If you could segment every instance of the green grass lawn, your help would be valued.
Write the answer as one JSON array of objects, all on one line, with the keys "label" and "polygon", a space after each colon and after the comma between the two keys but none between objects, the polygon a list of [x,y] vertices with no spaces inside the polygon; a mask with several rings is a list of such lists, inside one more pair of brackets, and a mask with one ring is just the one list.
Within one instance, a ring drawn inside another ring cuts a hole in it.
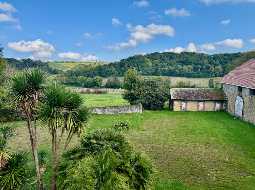
[{"label": "green grass lawn", "polygon": [[[255,184],[255,127],[239,120],[237,120],[225,113],[221,112],[210,112],[206,113],[192,112],[147,111],[142,114],[118,115],[105,116],[107,115],[92,116],[88,124],[87,131],[103,128],[111,127],[115,122],[120,120],[129,121],[131,125],[131,129],[126,135],[129,141],[135,146],[136,150],[146,153],[153,163],[156,171],[155,176],[156,180],[155,185],[155,189],[160,190],[170,189],[175,190],[206,190],[210,189],[215,190],[254,190]],[[21,121],[16,131],[16,137],[12,139],[9,145],[13,150],[29,150],[27,133],[23,123]],[[46,149],[50,149],[50,140],[46,128],[39,129],[39,140],[42,148]],[[78,138],[73,140],[73,144],[77,144]]]},{"label": "green grass lawn", "polygon": [[81,96],[83,97],[85,104],[88,107],[99,107],[110,106],[114,106],[129,105],[129,103],[125,100],[123,99],[121,94],[82,94]]}]

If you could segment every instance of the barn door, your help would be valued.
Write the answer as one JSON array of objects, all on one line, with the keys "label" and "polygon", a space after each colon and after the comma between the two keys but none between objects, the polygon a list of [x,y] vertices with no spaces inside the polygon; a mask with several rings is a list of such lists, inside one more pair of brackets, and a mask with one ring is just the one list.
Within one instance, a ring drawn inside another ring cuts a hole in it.
[{"label": "barn door", "polygon": [[235,104],[235,115],[238,117],[243,117],[243,112],[244,102],[242,97],[238,96],[237,96]]}]

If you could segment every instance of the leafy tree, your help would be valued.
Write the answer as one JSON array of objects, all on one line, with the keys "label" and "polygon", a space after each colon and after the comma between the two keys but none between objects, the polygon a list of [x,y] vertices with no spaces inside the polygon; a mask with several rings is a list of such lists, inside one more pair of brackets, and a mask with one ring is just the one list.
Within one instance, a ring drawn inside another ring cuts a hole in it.
[{"label": "leafy tree", "polygon": [[170,90],[170,84],[168,81],[164,81],[160,79],[153,79],[155,80],[141,78],[136,71],[132,69],[133,70],[128,70],[126,74],[125,73],[124,84],[124,89],[126,90],[124,94],[124,99],[128,100],[131,104],[141,103],[145,109],[156,110],[162,109],[165,103],[169,98]]},{"label": "leafy tree", "polygon": [[105,86],[107,88],[112,88],[117,89],[122,88],[122,84],[120,80],[116,77],[111,77],[113,78],[109,78],[106,83]]},{"label": "leafy tree", "polygon": [[35,69],[36,70],[31,70],[16,74],[12,79],[11,92],[18,108],[20,109],[25,116],[27,123],[27,125],[29,136],[32,152],[36,172],[37,180],[37,189],[43,189],[43,185],[42,178],[40,170],[38,155],[38,145],[36,125],[37,117],[37,108],[39,99],[42,92],[44,79],[45,78],[44,73],[39,70]]},{"label": "leafy tree", "polygon": [[52,168],[53,172],[52,176],[51,189],[57,189],[57,175],[59,163],[59,160],[61,145],[63,142],[65,150],[67,148],[74,134],[79,134],[83,131],[84,125],[88,119],[88,112],[87,108],[82,105],[83,101],[81,97],[78,93],[74,93],[66,90],[65,88],[61,86],[56,84],[51,84],[53,85],[48,86],[44,92],[43,103],[40,108],[40,117],[43,121],[47,123],[49,131],[51,135],[52,141]]},{"label": "leafy tree", "polygon": [[138,73],[135,69],[130,69],[125,73],[124,80],[124,84],[123,86],[126,91],[125,92],[123,96],[124,99],[128,100],[130,104],[135,104],[140,103],[141,91],[142,84],[142,80]]},{"label": "leafy tree", "polygon": [[158,110],[163,109],[165,103],[170,97],[170,87],[167,82],[165,82],[161,80],[146,80],[143,82],[143,86],[141,94],[140,100],[142,104],[145,109],[154,110]]},{"label": "leafy tree", "polygon": [[3,53],[2,55],[3,50],[4,49],[0,48],[0,81],[2,79],[2,75],[5,68],[6,67],[6,63],[4,59],[3,58]]}]

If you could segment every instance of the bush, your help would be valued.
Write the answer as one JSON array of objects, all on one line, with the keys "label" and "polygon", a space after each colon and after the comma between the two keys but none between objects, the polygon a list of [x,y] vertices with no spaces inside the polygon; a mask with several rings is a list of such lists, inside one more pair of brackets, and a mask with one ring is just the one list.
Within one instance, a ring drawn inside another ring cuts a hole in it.
[{"label": "bush", "polygon": [[112,77],[114,78],[109,78],[106,83],[105,86],[107,88],[112,88],[117,89],[122,88],[123,84],[121,82],[117,77]]},{"label": "bush", "polygon": [[189,82],[191,81],[185,81],[187,82],[183,81],[179,81],[179,83],[178,81],[175,87],[178,88],[195,88],[195,85],[193,85]]},{"label": "bush", "polygon": [[128,130],[130,127],[130,123],[127,121],[119,121],[113,125],[113,128],[118,131]]},{"label": "bush", "polygon": [[144,189],[148,189],[152,174],[152,165],[147,159],[134,151],[121,133],[110,129],[102,129],[93,132],[83,137],[81,141],[81,146],[73,149],[64,154],[64,164],[61,166],[60,179],[63,185],[64,183],[63,189],[100,189],[104,190],[113,189],[133,189],[137,190]]}]

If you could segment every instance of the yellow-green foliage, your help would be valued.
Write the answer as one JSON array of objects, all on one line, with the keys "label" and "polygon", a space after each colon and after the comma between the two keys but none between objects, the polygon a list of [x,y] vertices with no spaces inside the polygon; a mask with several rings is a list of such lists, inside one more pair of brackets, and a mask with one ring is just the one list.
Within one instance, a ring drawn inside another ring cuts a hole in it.
[{"label": "yellow-green foliage", "polygon": [[91,62],[87,61],[89,62],[51,62],[50,61],[49,66],[55,69],[62,70],[62,71],[66,71],[72,69],[73,69],[78,66],[83,65],[92,65],[97,66],[95,65],[106,64],[103,62]]}]

